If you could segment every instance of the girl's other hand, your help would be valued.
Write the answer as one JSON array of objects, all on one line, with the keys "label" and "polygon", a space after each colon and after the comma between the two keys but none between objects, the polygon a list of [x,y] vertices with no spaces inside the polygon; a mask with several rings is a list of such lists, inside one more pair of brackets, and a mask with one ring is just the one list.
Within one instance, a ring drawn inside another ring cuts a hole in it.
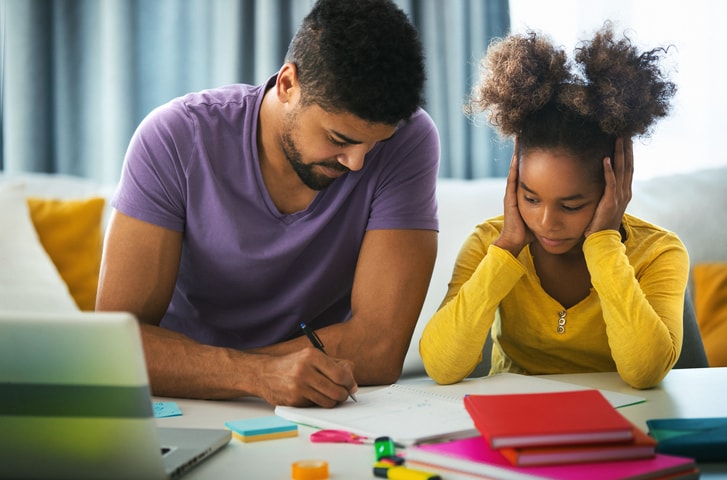
[{"label": "girl's other hand", "polygon": [[534,236],[521,217],[518,205],[518,177],[519,171],[518,150],[519,142],[517,136],[515,140],[514,152],[512,157],[507,180],[504,201],[504,224],[502,232],[494,244],[499,247],[509,251],[516,257],[525,246],[534,240]]},{"label": "girl's other hand", "polygon": [[620,230],[622,220],[628,204],[632,198],[633,164],[633,144],[631,138],[624,139],[620,137],[616,140],[615,149],[615,160],[613,164],[608,156],[603,159],[604,167],[605,187],[603,195],[597,207],[591,222],[584,232],[586,237],[593,233],[604,230]]}]

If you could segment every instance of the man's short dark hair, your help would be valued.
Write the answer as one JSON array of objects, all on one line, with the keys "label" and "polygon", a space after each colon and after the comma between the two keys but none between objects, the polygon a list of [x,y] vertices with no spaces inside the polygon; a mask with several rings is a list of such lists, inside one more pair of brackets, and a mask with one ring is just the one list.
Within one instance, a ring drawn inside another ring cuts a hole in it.
[{"label": "man's short dark hair", "polygon": [[416,30],[404,12],[389,0],[318,0],[305,19],[289,46],[286,61],[296,64],[303,105],[315,104],[328,111],[351,113],[367,121],[393,125],[409,117],[423,104],[424,62],[421,44]]}]

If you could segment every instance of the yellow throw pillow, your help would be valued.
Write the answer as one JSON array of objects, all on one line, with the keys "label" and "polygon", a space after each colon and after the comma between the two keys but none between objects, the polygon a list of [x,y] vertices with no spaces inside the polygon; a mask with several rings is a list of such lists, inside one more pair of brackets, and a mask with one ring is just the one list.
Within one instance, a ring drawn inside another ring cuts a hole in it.
[{"label": "yellow throw pillow", "polygon": [[693,272],[695,312],[710,367],[727,367],[727,263],[702,263],[694,265]]},{"label": "yellow throw pillow", "polygon": [[33,197],[27,199],[31,217],[41,243],[52,260],[69,289],[72,296],[81,310],[94,310],[100,268],[102,244],[102,221],[105,199],[101,197],[95,197],[79,200],[46,199]]}]

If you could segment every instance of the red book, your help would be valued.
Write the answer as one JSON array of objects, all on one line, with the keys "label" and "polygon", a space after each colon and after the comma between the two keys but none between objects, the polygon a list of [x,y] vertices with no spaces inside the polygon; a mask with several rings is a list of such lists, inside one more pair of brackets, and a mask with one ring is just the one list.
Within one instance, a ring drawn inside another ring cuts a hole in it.
[{"label": "red book", "polygon": [[464,397],[464,405],[478,430],[493,448],[584,444],[592,443],[623,442],[633,440],[633,425],[614,408],[597,389],[560,392],[480,395],[468,395]]},{"label": "red book", "polygon": [[654,457],[657,444],[656,440],[638,428],[633,426],[634,440],[627,442],[614,442],[595,444],[533,447],[506,447],[499,449],[500,453],[514,465],[520,466],[543,465],[570,463],[596,462]]}]

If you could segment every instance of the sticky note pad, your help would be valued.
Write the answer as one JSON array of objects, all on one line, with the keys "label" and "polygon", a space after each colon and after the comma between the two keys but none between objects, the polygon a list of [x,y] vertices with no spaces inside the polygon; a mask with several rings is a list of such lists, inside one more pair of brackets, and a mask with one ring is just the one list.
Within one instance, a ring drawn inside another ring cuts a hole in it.
[{"label": "sticky note pad", "polygon": [[154,402],[153,404],[154,414],[156,418],[160,418],[174,416],[178,416],[182,415],[182,413],[178,406],[176,402]]},{"label": "sticky note pad", "polygon": [[262,417],[225,422],[225,427],[232,431],[233,437],[245,442],[251,442],[281,438],[294,437],[298,435],[298,425],[277,416]]}]

